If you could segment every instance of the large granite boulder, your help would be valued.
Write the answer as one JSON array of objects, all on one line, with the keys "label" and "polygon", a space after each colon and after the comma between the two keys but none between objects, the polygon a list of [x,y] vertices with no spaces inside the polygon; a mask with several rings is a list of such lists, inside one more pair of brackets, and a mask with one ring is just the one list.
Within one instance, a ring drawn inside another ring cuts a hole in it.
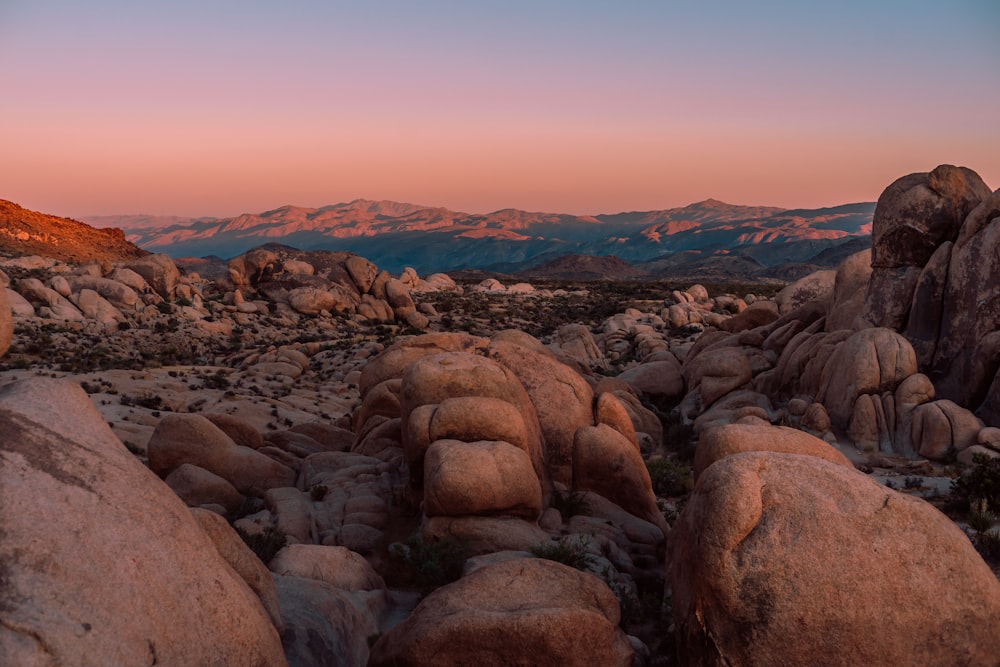
[{"label": "large granite boulder", "polygon": [[810,456],[768,453],[743,453],[723,458],[704,471],[672,532],[667,577],[673,596],[673,615],[679,653],[689,665],[982,665],[995,665],[1000,651],[1000,584],[959,527],[927,502],[891,490],[855,470]]},{"label": "large granite boulder", "polygon": [[626,636],[618,626],[620,615],[619,605],[612,591],[598,578],[553,561],[538,559],[517,559],[485,566],[434,592],[421,602],[407,619],[381,637],[373,648],[369,664],[373,667],[405,665],[433,665],[444,667],[463,665],[498,666],[502,665],[631,666],[634,653]]},{"label": "large granite boulder", "polygon": [[225,560],[182,502],[120,443],[78,384],[33,378],[0,389],[0,564],[0,665],[249,665],[260,667],[286,664],[279,637],[258,596]]}]

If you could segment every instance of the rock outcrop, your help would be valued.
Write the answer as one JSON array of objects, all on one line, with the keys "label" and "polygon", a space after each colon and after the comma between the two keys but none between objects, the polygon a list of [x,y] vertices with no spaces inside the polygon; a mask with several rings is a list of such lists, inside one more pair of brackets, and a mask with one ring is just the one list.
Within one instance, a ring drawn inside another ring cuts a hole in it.
[{"label": "rock outcrop", "polygon": [[678,650],[689,665],[854,664],[993,665],[1000,647],[1000,584],[958,527],[926,502],[889,490],[854,470],[809,456],[767,453],[747,453],[728,456],[705,469],[671,535],[668,582],[673,592],[673,610]]}]

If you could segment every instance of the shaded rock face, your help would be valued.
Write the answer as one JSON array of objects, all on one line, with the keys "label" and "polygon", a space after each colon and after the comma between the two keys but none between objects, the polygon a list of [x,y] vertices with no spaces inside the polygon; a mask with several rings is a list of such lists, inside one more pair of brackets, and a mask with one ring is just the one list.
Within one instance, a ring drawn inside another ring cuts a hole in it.
[{"label": "shaded rock face", "polygon": [[620,614],[618,603],[610,589],[596,577],[555,562],[541,559],[519,559],[485,566],[429,595],[406,620],[381,637],[373,648],[369,664],[374,666],[405,665],[518,665],[540,664],[628,666],[632,664],[633,651],[627,638],[618,625]]},{"label": "shaded rock face", "polygon": [[0,288],[0,356],[6,353],[11,343],[13,331],[13,322],[11,304],[6,289]]},{"label": "shaded rock face", "polygon": [[1000,584],[959,528],[929,504],[891,490],[851,469],[808,456],[766,453],[743,453],[724,458],[704,471],[672,532],[667,580],[672,592],[678,650],[691,665],[850,664],[994,665],[1000,648]]},{"label": "shaded rock face", "polygon": [[913,344],[920,370],[929,376],[941,397],[973,410],[982,407],[979,414],[989,423],[1000,419],[993,406],[1000,402],[992,393],[1000,363],[1000,340],[992,334],[1000,328],[1000,293],[995,287],[1000,265],[1000,194],[992,192],[973,171],[944,164],[929,173],[911,175],[898,179],[880,196],[873,222],[872,272],[861,317],[877,327],[888,327],[902,333]]},{"label": "shaded rock face", "polygon": [[261,667],[286,664],[278,634],[258,598],[244,580],[226,563],[182,502],[122,446],[78,384],[33,378],[0,389],[0,547],[0,663],[7,665],[68,664],[107,665],[184,664],[241,664]]}]

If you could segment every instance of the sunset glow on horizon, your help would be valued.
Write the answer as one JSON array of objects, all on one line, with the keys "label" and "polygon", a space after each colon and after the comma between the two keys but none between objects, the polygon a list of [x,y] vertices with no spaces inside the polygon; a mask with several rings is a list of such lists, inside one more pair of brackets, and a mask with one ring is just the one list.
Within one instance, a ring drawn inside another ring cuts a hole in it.
[{"label": "sunset glow on horizon", "polygon": [[40,211],[73,217],[132,213],[226,217],[290,204],[315,207],[359,198],[388,199],[479,213],[506,208],[586,214],[670,208],[709,198],[740,204],[813,208],[874,199],[898,176],[948,163],[972,167],[994,190],[1000,186],[1000,5],[989,0],[808,3],[772,0],[757,3],[443,2],[169,2],[10,0],[0,3],[0,197]]}]

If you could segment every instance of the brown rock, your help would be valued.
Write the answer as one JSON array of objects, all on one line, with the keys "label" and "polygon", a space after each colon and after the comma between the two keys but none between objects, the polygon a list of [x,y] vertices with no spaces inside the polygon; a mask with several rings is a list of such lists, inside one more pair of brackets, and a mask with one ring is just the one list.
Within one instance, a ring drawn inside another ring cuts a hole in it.
[{"label": "brown rock", "polygon": [[913,349],[907,340],[895,332],[884,328],[859,330],[840,345],[829,358],[824,368],[816,401],[824,404],[835,427],[844,430],[848,427],[857,398],[861,394],[881,393],[894,390],[904,379],[917,372],[916,359]]},{"label": "brown rock", "polygon": [[687,362],[684,367],[683,374],[689,392],[700,390],[703,406],[707,407],[724,395],[750,382],[753,375],[749,360],[739,350],[732,348],[720,348],[703,352]]},{"label": "brown rock", "polygon": [[836,270],[821,270],[808,275],[782,289],[774,298],[781,314],[785,315],[808,302],[813,301],[818,301],[824,304],[825,309],[833,299]]},{"label": "brown rock", "polygon": [[365,258],[357,256],[351,256],[344,261],[344,265],[351,279],[354,283],[361,294],[367,294],[372,286],[378,273],[377,266]]},{"label": "brown rock", "polygon": [[265,444],[263,437],[255,428],[240,418],[224,413],[200,413],[230,438],[237,445],[256,450],[262,448]]},{"label": "brown rock", "polygon": [[983,425],[972,413],[951,401],[942,399],[922,404],[913,409],[911,437],[914,446],[920,456],[934,460],[944,461],[957,452],[977,443],[979,433]]},{"label": "brown rock", "polygon": [[576,434],[573,471],[573,489],[578,490],[592,491],[609,499],[627,511],[660,527],[666,535],[669,529],[658,507],[646,465],[636,446],[617,431],[604,424],[581,427]]},{"label": "brown rock", "polygon": [[594,665],[631,666],[633,652],[628,639],[618,626],[620,614],[618,603],[610,589],[597,578],[556,562],[539,559],[518,559],[493,564],[476,570],[454,583],[437,590],[427,597],[406,620],[381,637],[373,648],[369,664],[373,667],[393,665],[500,665],[555,664],[586,667]]},{"label": "brown rock", "polygon": [[807,456],[767,453],[747,453],[728,457],[705,470],[673,530],[667,580],[672,591],[677,650],[691,665],[849,664],[994,665],[1000,647],[1000,584],[959,528],[925,501],[892,491],[854,470]]},{"label": "brown rock", "polygon": [[203,532],[209,537],[218,553],[245,582],[257,596],[279,634],[284,630],[276,589],[270,572],[230,525],[221,516],[204,509],[192,508],[191,513]]},{"label": "brown rock", "polygon": [[902,177],[887,187],[879,198],[873,218],[872,266],[876,268],[923,267],[940,244],[957,238],[963,220],[980,202],[990,196],[991,191],[976,173],[966,168],[941,165],[929,173],[917,173]]},{"label": "brown rock", "polygon": [[160,297],[169,300],[174,297],[174,291],[180,279],[180,273],[170,257],[165,254],[154,254],[125,262],[121,267],[130,270],[140,275],[145,281]]},{"label": "brown rock", "polygon": [[567,484],[571,484],[573,444],[575,432],[579,427],[593,424],[593,390],[583,377],[569,367],[552,358],[547,350],[541,352],[503,338],[495,338],[490,344],[488,352],[489,356],[510,370],[526,391],[536,411],[545,449],[545,461],[552,480]]},{"label": "brown rock", "polygon": [[748,452],[768,452],[811,456],[853,469],[851,462],[839,451],[824,441],[801,431],[791,428],[766,424],[732,424],[706,430],[702,435],[696,450],[693,465],[693,473],[696,480],[715,462],[733,455]]},{"label": "brown rock", "polygon": [[205,505],[216,504],[222,506],[228,512],[232,512],[239,508],[243,500],[243,496],[226,480],[200,467],[185,463],[173,470],[165,479],[165,483],[190,507],[199,507]]},{"label": "brown rock", "polygon": [[0,555],[4,570],[0,611],[0,660],[6,665],[211,665],[286,665],[279,636],[257,596],[221,556],[181,500],[123,447],[78,384],[33,378],[0,388],[0,523],[3,527]]},{"label": "brown rock", "polygon": [[658,360],[640,364],[622,372],[618,377],[636,391],[643,394],[669,403],[677,400],[683,395],[685,386],[680,363],[671,355]]},{"label": "brown rock", "polygon": [[756,301],[741,312],[718,325],[721,330],[734,333],[770,324],[780,317],[778,305],[775,301]]},{"label": "brown rock", "polygon": [[542,502],[541,487],[532,467],[531,459],[525,451],[506,442],[486,441],[467,443],[455,440],[437,440],[428,448],[424,462],[424,495],[423,508],[426,516],[496,515],[501,514],[520,517],[534,521],[540,516]]},{"label": "brown rock", "polygon": [[864,306],[867,287],[871,274],[871,250],[867,249],[851,255],[837,267],[834,283],[833,296],[827,316],[825,330],[855,329],[856,319],[861,316]]},{"label": "brown rock", "polygon": [[9,348],[12,341],[13,331],[13,321],[11,305],[7,295],[7,288],[0,288],[0,356],[3,356]]},{"label": "brown rock", "polygon": [[393,378],[401,378],[408,367],[419,358],[445,352],[463,352],[474,353],[484,351],[489,343],[488,339],[472,336],[462,333],[438,333],[423,335],[397,343],[386,349],[364,366],[359,383],[359,390],[362,397],[366,397],[369,391],[380,383]]},{"label": "brown rock", "polygon": [[254,450],[236,445],[230,438],[207,419],[197,414],[170,413],[163,416],[149,440],[147,447],[150,469],[157,474],[166,475],[184,463],[190,463],[206,469],[227,480],[242,493],[262,495],[267,489],[294,485],[295,473],[289,468]]},{"label": "brown rock", "polygon": [[385,585],[382,579],[363,556],[344,547],[306,544],[292,544],[281,549],[269,563],[269,567],[272,572],[284,576],[293,576],[323,581],[337,588],[349,591],[370,591],[383,589]]},{"label": "brown rock", "polygon": [[597,424],[606,424],[621,434],[638,449],[639,447],[637,439],[635,426],[625,405],[614,393],[601,393],[597,399],[595,409],[595,420]]},{"label": "brown rock", "polygon": [[[951,254],[942,304],[941,325],[930,376],[934,380],[938,395],[970,408],[976,408],[993,383],[1000,358],[1000,343],[992,333],[1000,330],[1000,292],[997,288],[997,278],[1000,274],[1000,212],[982,226],[972,219],[972,226],[981,226],[962,246],[956,245]],[[1000,193],[990,197],[981,207],[991,213],[1000,208]],[[987,367],[982,365],[988,358]]]},{"label": "brown rock", "polygon": [[527,551],[541,543],[550,540],[550,536],[534,522],[510,516],[465,516],[461,517],[441,516],[425,518],[422,530],[423,539],[430,544],[445,539],[457,540],[465,543],[471,556],[508,550]]},{"label": "brown rock", "polygon": [[378,594],[373,592],[351,592],[321,581],[299,577],[274,575],[275,582],[286,627],[282,641],[289,663],[298,667],[361,666],[366,664],[370,653],[368,638],[379,633],[378,619],[384,604]]}]

